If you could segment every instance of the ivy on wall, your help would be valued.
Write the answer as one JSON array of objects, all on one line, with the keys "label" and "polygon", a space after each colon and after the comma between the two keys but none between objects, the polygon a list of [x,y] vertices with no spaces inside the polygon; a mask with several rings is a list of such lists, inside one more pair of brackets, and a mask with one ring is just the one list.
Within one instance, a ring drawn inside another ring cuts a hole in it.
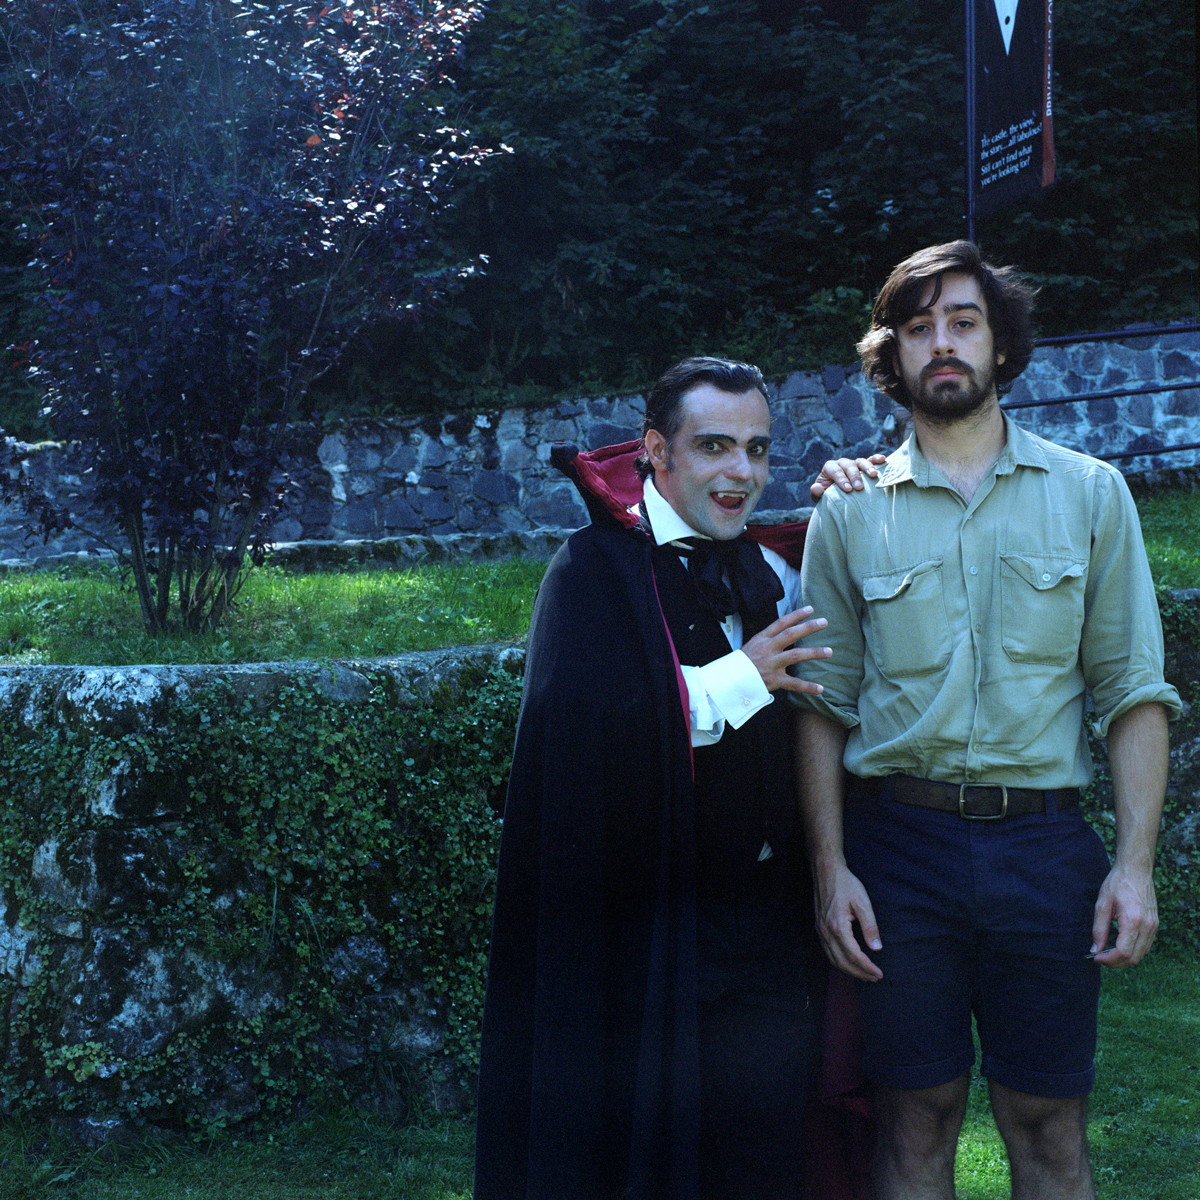
[{"label": "ivy on wall", "polygon": [[[405,1083],[380,1076],[405,1070],[391,1042],[406,1016],[444,1031],[431,1069],[465,1094],[475,1065],[502,798],[519,699],[520,679],[493,669],[414,709],[390,679],[378,679],[365,701],[333,701],[308,682],[288,683],[267,700],[239,697],[226,685],[180,700],[142,729],[87,734],[60,720],[33,730],[15,720],[0,722],[0,869],[8,920],[39,933],[33,949],[44,961],[32,979],[0,981],[0,1012],[10,1032],[0,1051],[0,1091],[8,1114],[81,1115],[206,1130],[243,1116],[287,1114],[299,1100],[375,1095]],[[104,989],[124,979],[143,998],[147,1014],[106,1011]],[[34,858],[56,843],[55,886],[35,882]],[[97,802],[103,778],[121,783],[116,805]],[[171,1005],[164,1045],[147,1032]],[[201,1006],[217,977],[221,999]]]}]

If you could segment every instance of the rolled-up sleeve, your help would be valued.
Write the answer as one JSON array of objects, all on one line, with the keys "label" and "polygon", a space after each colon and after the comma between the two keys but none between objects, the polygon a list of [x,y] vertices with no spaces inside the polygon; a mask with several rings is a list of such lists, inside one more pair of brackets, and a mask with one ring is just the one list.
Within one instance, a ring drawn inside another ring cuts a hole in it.
[{"label": "rolled-up sleeve", "polygon": [[1179,715],[1182,706],[1176,689],[1163,680],[1164,660],[1163,635],[1155,592],[1146,557],[1137,510],[1122,476],[1110,469],[1095,490],[1091,549],[1080,651],[1082,668],[1095,708],[1094,725],[1099,736],[1105,736],[1113,719],[1144,703],[1163,703],[1172,719]]},{"label": "rolled-up sleeve", "polygon": [[811,660],[802,665],[803,677],[824,687],[822,694],[789,693],[789,697],[797,706],[810,709],[847,728],[859,725],[858,698],[864,675],[864,644],[860,611],[847,563],[844,530],[846,503],[841,494],[830,491],[816,509],[809,525],[801,570],[801,604],[812,605],[814,617],[824,617],[828,622],[823,639],[833,652],[831,658]]}]

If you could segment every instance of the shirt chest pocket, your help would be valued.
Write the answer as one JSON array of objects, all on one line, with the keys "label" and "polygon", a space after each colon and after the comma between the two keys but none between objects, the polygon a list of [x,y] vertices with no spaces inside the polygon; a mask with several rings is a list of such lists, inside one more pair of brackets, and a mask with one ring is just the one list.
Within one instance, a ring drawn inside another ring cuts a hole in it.
[{"label": "shirt chest pocket", "polygon": [[1066,557],[1000,552],[1001,635],[1004,652],[1011,661],[1067,667],[1077,660],[1083,623],[1086,563]]},{"label": "shirt chest pocket", "polygon": [[943,670],[949,662],[951,646],[942,582],[942,559],[937,558],[892,571],[867,576],[862,581],[862,592],[865,605],[864,632],[876,666],[886,678],[899,679],[927,675]]}]

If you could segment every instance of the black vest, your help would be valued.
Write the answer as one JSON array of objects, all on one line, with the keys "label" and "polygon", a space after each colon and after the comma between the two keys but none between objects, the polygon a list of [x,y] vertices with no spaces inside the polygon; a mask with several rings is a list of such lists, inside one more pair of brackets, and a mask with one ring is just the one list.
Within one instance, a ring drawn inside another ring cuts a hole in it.
[{"label": "black vest", "polygon": [[[737,730],[728,725],[717,744],[694,748],[697,893],[751,897],[761,892],[764,900],[781,886],[790,890],[795,884],[796,857],[800,850],[798,834],[798,804],[793,785],[790,704],[782,694]],[[702,607],[696,588],[676,551],[668,545],[655,548],[654,562],[659,598],[681,664],[704,665],[731,652],[718,619]],[[774,603],[764,612],[741,613],[745,641],[779,617]],[[764,842],[770,846],[773,857],[760,863]]]}]

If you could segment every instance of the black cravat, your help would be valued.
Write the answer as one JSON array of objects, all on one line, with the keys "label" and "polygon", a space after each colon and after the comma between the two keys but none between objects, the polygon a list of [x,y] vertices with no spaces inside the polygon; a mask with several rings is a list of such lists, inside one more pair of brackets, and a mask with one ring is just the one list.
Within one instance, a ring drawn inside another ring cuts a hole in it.
[{"label": "black cravat", "polygon": [[765,560],[759,546],[743,536],[728,540],[716,540],[704,538],[686,538],[670,543],[687,560],[689,573],[697,588],[703,605],[720,620],[736,613],[760,612],[784,597],[784,588],[777,574]]}]

